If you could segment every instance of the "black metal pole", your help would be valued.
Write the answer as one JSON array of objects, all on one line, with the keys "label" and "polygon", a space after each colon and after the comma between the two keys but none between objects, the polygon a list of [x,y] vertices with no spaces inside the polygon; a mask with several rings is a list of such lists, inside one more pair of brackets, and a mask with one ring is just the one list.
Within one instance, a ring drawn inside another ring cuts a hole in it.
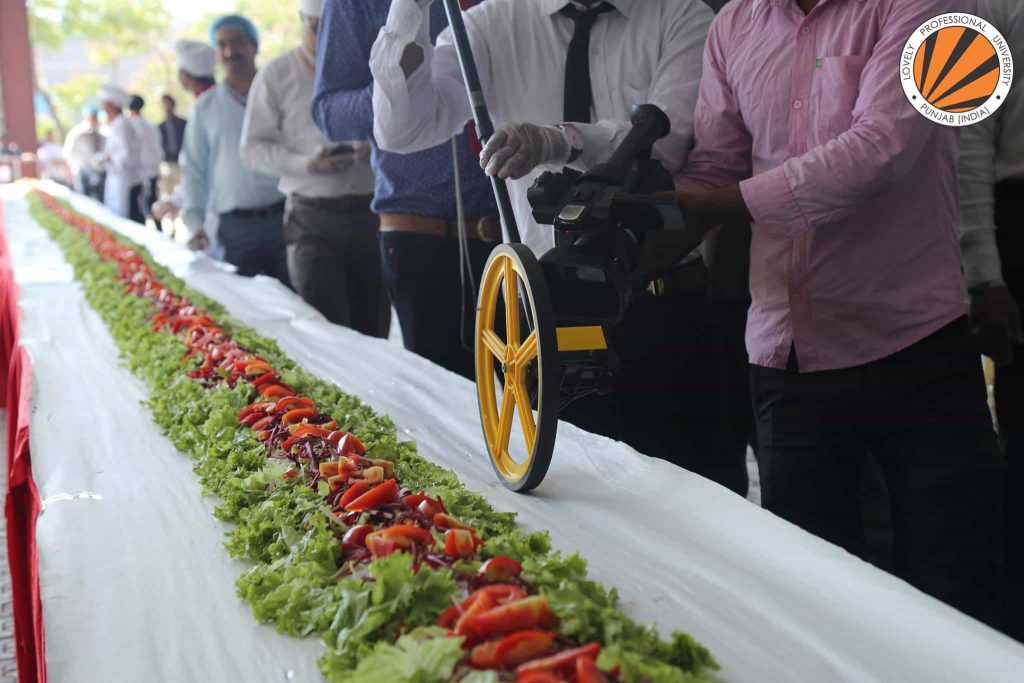
[{"label": "black metal pole", "polygon": [[[487,109],[474,58],[458,0],[443,0],[449,23],[453,36],[456,50],[479,138],[483,144],[494,134],[493,124]],[[492,188],[497,202],[499,214],[510,242],[515,243],[521,242],[507,187],[505,181],[496,177],[491,177]]]}]

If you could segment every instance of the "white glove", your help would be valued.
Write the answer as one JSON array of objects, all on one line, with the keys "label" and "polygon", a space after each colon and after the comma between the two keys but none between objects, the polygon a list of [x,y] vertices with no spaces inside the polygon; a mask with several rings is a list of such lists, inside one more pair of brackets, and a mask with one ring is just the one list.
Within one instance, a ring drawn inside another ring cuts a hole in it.
[{"label": "white glove", "polygon": [[571,149],[568,139],[562,129],[555,126],[539,126],[534,124],[508,122],[489,139],[480,156],[480,164],[487,175],[514,179],[522,178],[539,165],[554,164],[563,165],[569,161]]}]

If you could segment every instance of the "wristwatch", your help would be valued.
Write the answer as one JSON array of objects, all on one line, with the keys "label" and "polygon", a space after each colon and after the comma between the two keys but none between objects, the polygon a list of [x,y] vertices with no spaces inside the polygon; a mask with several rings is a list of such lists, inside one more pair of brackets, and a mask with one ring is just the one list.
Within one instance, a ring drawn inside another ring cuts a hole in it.
[{"label": "wristwatch", "polygon": [[569,155],[565,163],[571,163],[580,157],[584,149],[584,141],[581,133],[574,125],[566,123],[556,125],[562,132],[569,147]]}]

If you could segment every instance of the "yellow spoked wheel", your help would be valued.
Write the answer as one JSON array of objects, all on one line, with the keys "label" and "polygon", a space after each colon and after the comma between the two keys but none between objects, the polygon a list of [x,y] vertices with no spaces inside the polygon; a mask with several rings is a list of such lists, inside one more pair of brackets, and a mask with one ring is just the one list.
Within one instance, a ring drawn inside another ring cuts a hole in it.
[{"label": "yellow spoked wheel", "polygon": [[481,282],[477,311],[475,338],[476,375],[482,428],[493,467],[504,485],[511,490],[525,492],[534,488],[543,480],[550,463],[557,425],[559,392],[556,335],[549,293],[536,258],[528,248],[520,244],[504,244],[495,248],[488,260]]}]

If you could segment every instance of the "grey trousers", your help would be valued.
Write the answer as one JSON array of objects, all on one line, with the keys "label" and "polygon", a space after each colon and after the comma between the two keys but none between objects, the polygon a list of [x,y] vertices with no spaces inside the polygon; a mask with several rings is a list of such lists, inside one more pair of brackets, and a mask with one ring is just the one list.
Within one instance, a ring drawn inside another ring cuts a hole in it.
[{"label": "grey trousers", "polygon": [[219,215],[218,238],[225,250],[225,260],[238,268],[239,274],[246,276],[261,274],[272,276],[290,287],[285,257],[285,250],[282,229],[282,211],[278,209],[259,215],[240,215],[233,213],[225,213]]},{"label": "grey trousers", "polygon": [[343,325],[370,336],[387,337],[390,325],[390,305],[383,284],[378,249],[378,219],[369,209],[371,196],[350,196],[333,199],[316,199],[293,195],[288,199],[284,221],[284,233],[287,246],[287,266],[292,285],[305,301],[314,307],[333,323]]}]

